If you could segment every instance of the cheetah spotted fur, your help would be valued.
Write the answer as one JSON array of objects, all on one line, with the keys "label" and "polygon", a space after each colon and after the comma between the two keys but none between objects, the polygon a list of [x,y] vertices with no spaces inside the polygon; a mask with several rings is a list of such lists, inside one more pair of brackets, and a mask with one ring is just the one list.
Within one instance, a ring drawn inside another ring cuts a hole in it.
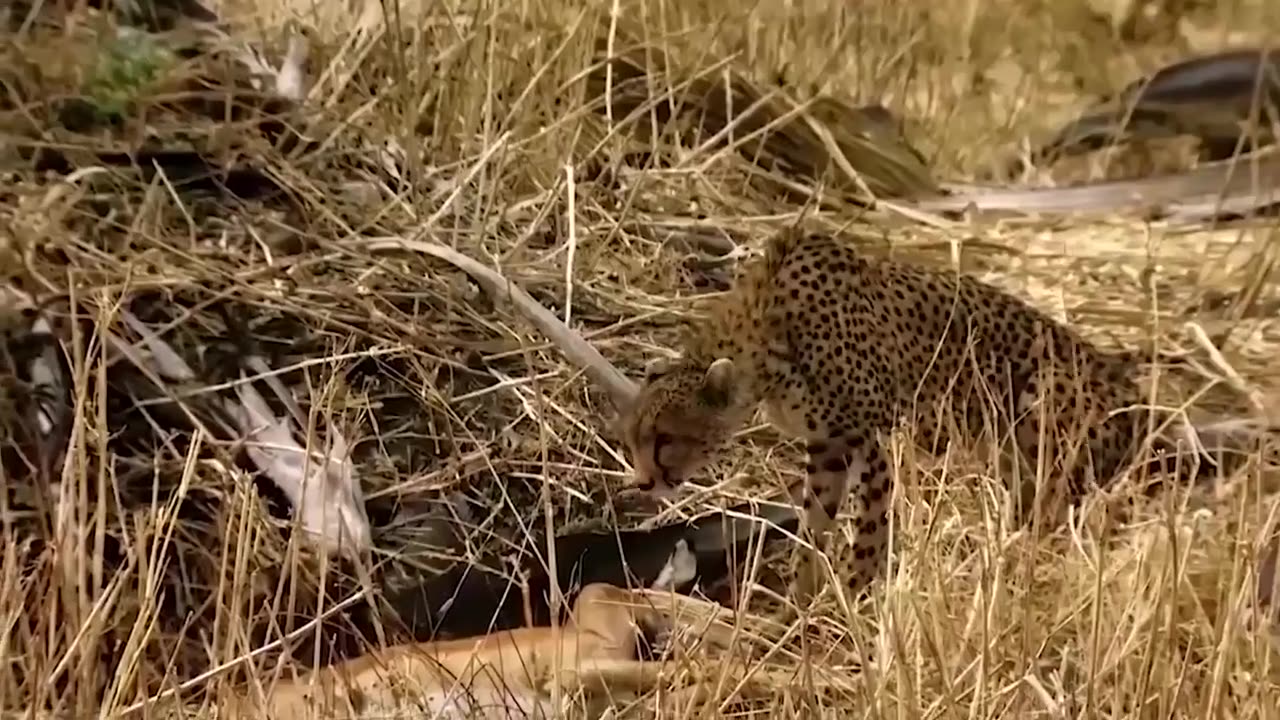
[{"label": "cheetah spotted fur", "polygon": [[803,439],[808,455],[806,483],[791,490],[792,501],[804,507],[806,522],[815,533],[828,529],[848,494],[853,494],[854,566],[848,585],[859,592],[880,573],[887,551],[893,476],[880,436],[902,422],[915,428],[915,440],[928,452],[943,448],[953,434],[976,441],[986,427],[1010,434],[1026,469],[1056,479],[1064,498],[1075,501],[1090,482],[1105,484],[1133,460],[1146,435],[1148,417],[1133,355],[1105,353],[1068,328],[1010,294],[968,276],[861,256],[847,240],[792,230],[778,234],[704,322],[691,329],[683,358],[652,363],[636,401],[622,416],[621,432],[635,473],[632,482],[643,491],[667,493],[702,469],[763,402],[770,422],[785,434]]}]

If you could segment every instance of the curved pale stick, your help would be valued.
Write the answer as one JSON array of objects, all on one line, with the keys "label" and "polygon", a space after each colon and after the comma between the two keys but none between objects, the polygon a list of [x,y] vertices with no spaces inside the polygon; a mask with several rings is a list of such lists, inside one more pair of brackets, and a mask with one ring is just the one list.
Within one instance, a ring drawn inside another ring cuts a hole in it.
[{"label": "curved pale stick", "polygon": [[625,409],[638,394],[638,386],[608,361],[590,344],[524,291],[498,273],[473,259],[448,247],[427,241],[390,237],[368,239],[360,244],[372,251],[395,249],[421,253],[446,261],[466,273],[482,286],[491,297],[509,301],[577,366],[609,393],[616,407]]}]

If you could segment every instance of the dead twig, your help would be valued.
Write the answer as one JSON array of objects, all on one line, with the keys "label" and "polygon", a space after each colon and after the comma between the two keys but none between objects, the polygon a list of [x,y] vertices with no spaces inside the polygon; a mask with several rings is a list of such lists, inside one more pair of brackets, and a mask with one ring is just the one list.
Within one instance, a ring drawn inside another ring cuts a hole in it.
[{"label": "dead twig", "polygon": [[466,272],[495,299],[510,302],[572,361],[592,379],[608,392],[617,407],[625,407],[633,401],[638,392],[638,387],[580,336],[524,291],[495,271],[448,247],[427,241],[401,238],[373,238],[361,242],[362,247],[370,251],[401,250],[426,254],[445,261]]}]

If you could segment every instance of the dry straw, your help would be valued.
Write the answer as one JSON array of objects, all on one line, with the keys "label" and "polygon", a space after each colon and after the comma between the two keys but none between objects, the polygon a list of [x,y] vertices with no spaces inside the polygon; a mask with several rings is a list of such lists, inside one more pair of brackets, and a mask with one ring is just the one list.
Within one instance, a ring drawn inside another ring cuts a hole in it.
[{"label": "dry straw", "polygon": [[[529,538],[570,526],[640,523],[612,493],[627,468],[607,426],[623,379],[586,373],[489,283],[438,259],[457,253],[506,279],[586,338],[599,356],[633,378],[649,357],[667,352],[699,296],[725,288],[735,260],[776,229],[796,222],[868,236],[867,251],[959,268],[1014,290],[1105,344],[1184,350],[1204,372],[1158,386],[1171,405],[1223,377],[1206,408],[1240,410],[1240,388],[1270,397],[1279,384],[1274,227],[1171,227],[1119,215],[1086,222],[915,216],[865,208],[869,196],[911,195],[977,171],[997,149],[1044,132],[1082,84],[1118,86],[1129,78],[1100,57],[1170,57],[1177,48],[1154,41],[1131,51],[1068,2],[1008,5],[623,3],[584,6],[536,0],[524,3],[404,3],[384,24],[376,7],[227,3],[235,38],[195,60],[161,51],[124,80],[133,103],[116,126],[77,126],[93,65],[114,37],[97,20],[8,34],[1,53],[0,250],[5,283],[43,302],[70,379],[65,455],[43,463],[14,383],[4,381],[3,556],[0,560],[0,710],[15,714],[37,707],[61,717],[109,716],[178,685],[193,704],[250,679],[267,684],[300,668],[408,636],[391,615],[398,597],[448,566],[532,552]],[[993,462],[965,451],[925,458],[900,438],[892,444],[900,478],[892,575],[874,601],[850,608],[829,598],[797,618],[766,578],[787,563],[751,564],[755,587],[725,619],[739,628],[737,650],[701,650],[711,697],[661,707],[662,716],[893,717],[1275,717],[1280,692],[1275,631],[1254,599],[1277,522],[1275,474],[1262,455],[1211,491],[1167,492],[1129,506],[1123,488],[1087,503],[1068,529],[1035,537],[1009,525]],[[368,585],[345,565],[318,562],[268,485],[254,485],[199,386],[179,405],[106,339],[123,333],[125,308],[177,351],[208,386],[233,387],[244,355],[260,355],[294,396],[311,438],[336,428],[348,442],[375,530]],[[769,492],[799,477],[798,450],[756,427],[665,522]],[[252,40],[279,63],[288,39],[254,20],[294,15],[311,35],[306,102],[278,116],[246,78],[237,40]],[[1198,14],[1195,21],[1227,29],[1280,28],[1271,4],[1242,2]],[[852,109],[880,102],[904,118],[914,152],[872,114]],[[370,248],[369,238],[406,238],[438,245],[430,254]],[[25,344],[9,342],[7,367],[22,366]],[[842,539],[829,552],[836,576],[847,554]],[[5,331],[25,329],[22,316],[5,315]],[[51,487],[62,487],[54,528]]]}]

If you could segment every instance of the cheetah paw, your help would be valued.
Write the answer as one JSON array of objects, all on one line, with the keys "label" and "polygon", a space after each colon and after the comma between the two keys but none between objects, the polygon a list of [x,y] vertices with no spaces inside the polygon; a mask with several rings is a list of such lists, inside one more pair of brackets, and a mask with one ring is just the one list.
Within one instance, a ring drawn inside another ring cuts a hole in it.
[{"label": "cheetah paw", "polygon": [[811,556],[799,564],[791,590],[791,595],[799,608],[811,608],[817,599],[821,597],[826,587],[826,576],[822,569],[820,560]]}]

